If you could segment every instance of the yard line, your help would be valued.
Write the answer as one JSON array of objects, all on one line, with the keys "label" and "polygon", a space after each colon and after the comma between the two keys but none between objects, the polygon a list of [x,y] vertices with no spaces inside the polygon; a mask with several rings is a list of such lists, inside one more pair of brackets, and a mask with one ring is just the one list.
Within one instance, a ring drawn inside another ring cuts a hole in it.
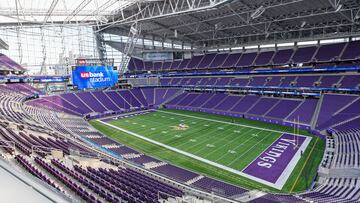
[{"label": "yard line", "polygon": [[[187,117],[200,119],[214,122],[227,124],[232,125],[245,127],[252,128],[265,131],[269,131],[279,133],[285,133],[289,134],[294,135],[293,133],[280,131],[276,130],[269,129],[253,126],[246,125],[242,124],[233,123],[229,122],[216,120],[212,119],[199,117],[190,115],[187,115],[179,113],[169,112],[161,110],[157,110],[158,112],[162,112],[164,113],[177,115]],[[307,137],[307,136],[299,134],[301,135],[299,136],[303,136]]]},{"label": "yard line", "polygon": [[[203,130],[207,130],[206,133],[204,133],[201,135],[196,136],[196,138],[200,140],[201,139],[202,141],[201,142],[196,144],[197,145],[189,146],[189,149],[196,146],[201,144],[207,142],[207,139],[202,139],[203,137],[206,138],[211,138],[209,139],[215,138],[215,135],[211,135],[211,133],[213,133],[219,130],[216,128],[214,128],[219,126],[212,126],[214,127],[211,131],[207,129],[209,128],[203,126],[199,126],[201,127],[197,127],[203,129]],[[182,143],[185,144],[187,143]]]},{"label": "yard line", "polygon": [[[241,158],[251,150],[260,143],[266,138],[270,135],[271,135],[271,132],[269,133],[265,136],[258,142],[255,144],[250,148],[248,150],[241,154],[242,155],[238,157],[234,160],[228,164],[230,166],[234,163]],[[255,158],[256,160],[256,157]]]},{"label": "yard line", "polygon": [[[234,151],[241,146],[244,146],[244,144],[248,142],[249,141],[255,137],[251,136],[248,138],[248,139],[241,143],[241,145],[240,144],[234,149],[230,149]],[[228,155],[227,153],[224,153],[221,157],[215,160],[216,161],[218,161]],[[263,131],[258,132],[260,133]]]},{"label": "yard line", "polygon": [[[162,124],[157,121],[152,120],[153,118],[146,119],[148,118],[146,117],[145,117],[140,116],[132,118],[138,120],[138,122],[141,121],[156,124],[157,128],[156,129],[158,130],[150,132],[147,130],[142,130],[139,132],[148,135],[146,136],[155,140],[162,141],[160,142],[165,143],[169,141],[174,140],[174,137],[170,136],[168,138],[164,138],[162,135],[161,137],[158,135],[162,134],[161,131],[165,130],[169,130],[170,126],[171,125],[175,125],[176,121],[169,121],[165,123],[167,124]],[[182,133],[177,133],[181,135],[182,135],[183,139],[185,137],[191,137],[193,136],[187,132],[189,131],[186,131]],[[175,146],[178,147],[184,144],[189,144],[189,142],[185,142],[185,140],[182,144]],[[189,119],[198,121],[198,123],[207,122],[195,119]],[[206,128],[202,128],[196,131],[197,132],[206,130]],[[149,125],[149,127],[154,127],[153,125]],[[164,114],[159,112],[158,115]],[[164,121],[163,119],[160,121]],[[132,130],[131,127],[130,130]]]},{"label": "yard line", "polygon": [[[172,121],[167,124],[159,124],[159,122],[157,121],[150,120],[142,118],[142,120],[147,122],[151,122],[157,125],[165,126],[167,128],[172,127],[168,125],[176,125],[177,122],[176,121]],[[189,129],[181,133],[180,132],[177,134],[186,134],[193,129]],[[198,129],[205,130],[202,128],[197,127],[197,129]],[[200,122],[206,122],[204,121],[197,121]],[[171,139],[172,138],[168,139],[171,140]],[[194,120],[196,120],[195,118]]]},{"label": "yard line", "polygon": [[[194,144],[194,142],[185,141],[182,143],[178,145],[175,146],[178,148],[179,148],[185,145],[190,145],[182,150],[186,150],[187,151],[195,147],[204,143],[209,142],[205,139],[201,139],[204,137],[215,138],[215,136],[209,136],[209,132],[206,133],[202,133],[202,135],[200,136],[196,136],[196,140],[201,140],[203,141],[199,141]],[[141,121],[150,122],[155,124],[160,127],[156,128],[160,130],[160,131],[163,129],[162,126],[167,126],[164,128],[166,128],[170,127],[166,124],[163,124],[159,125],[159,122],[153,120],[149,120],[143,117],[139,117],[137,118]],[[165,143],[174,139],[174,137],[171,137],[167,138],[156,139],[163,143]],[[198,133],[207,129],[201,125],[196,129],[200,129],[193,133]],[[194,137],[190,135],[188,135],[188,132],[183,132],[185,133],[179,133],[180,135],[184,135],[187,137]],[[157,132],[149,133],[148,132],[145,134],[152,134],[148,137],[153,137],[153,136],[158,134]],[[200,121],[196,118],[191,118],[198,123],[207,122],[205,121]],[[208,148],[202,147],[196,151],[200,151]],[[219,129],[215,128],[210,132],[214,132],[219,131],[217,130]],[[237,126],[229,126],[232,127],[239,127]],[[198,152],[193,152],[194,154]],[[192,122],[192,120],[188,121],[191,122]],[[242,126],[241,129],[244,129]],[[251,129],[253,128],[249,128],[247,129]],[[173,120],[171,123],[174,122]],[[161,112],[160,115],[162,114]]]},{"label": "yard line", "polygon": [[[195,136],[198,140],[202,138],[203,137],[210,136],[207,133],[208,133],[211,132],[216,132],[217,130],[215,127],[214,129],[210,131],[206,131],[208,132],[206,133],[204,133],[200,136]],[[185,149],[188,150],[189,150],[189,149],[198,145],[202,143],[206,142],[206,139],[202,139],[204,140],[194,145],[188,146],[190,147]],[[206,130],[209,130],[206,128],[202,128],[204,127],[200,128],[200,127],[198,128],[202,130],[200,130],[196,131],[198,132]],[[182,143],[176,146],[178,147],[182,146],[186,144],[188,144],[188,142],[183,142],[185,143]]]},{"label": "yard line", "polygon": [[[229,137],[234,135],[235,134],[227,133],[229,134],[222,137],[223,138],[218,139],[214,142],[208,144],[212,144],[216,146],[214,147],[218,146],[215,144],[220,142],[221,145],[221,141]],[[197,150],[192,152],[195,154],[205,149],[208,149],[205,147],[204,148],[200,148]],[[209,140],[205,139],[204,141],[199,144],[202,144],[206,142],[209,142]],[[216,138],[216,135],[210,137],[215,138]],[[233,127],[235,126],[231,126],[231,128]],[[211,150],[214,151],[216,150]]]},{"label": "yard line", "polygon": [[[250,130],[247,130],[243,133],[239,134],[241,135],[239,136],[230,142],[235,142],[239,139],[242,138],[247,135],[247,133],[251,132],[251,131],[256,129],[248,128]],[[223,147],[228,147],[229,145],[230,144],[225,144],[227,145],[224,145],[221,147],[215,150],[214,150],[205,156],[206,159],[207,157],[221,149],[225,148]],[[232,150],[234,149],[230,149],[228,150]]]},{"label": "yard line", "polygon": [[[160,131],[167,129],[169,129],[169,125],[167,124],[160,124],[159,122],[151,120],[152,119],[145,119],[142,117],[139,116],[132,118],[138,120],[136,121],[141,121],[151,123],[157,124],[156,125],[156,129]],[[152,133],[148,133],[150,134],[149,136],[157,135],[158,133],[158,131]],[[154,126],[155,128],[155,126],[151,125],[151,127],[149,124],[149,127],[153,128]],[[144,130],[144,132],[147,132],[147,130]]]}]

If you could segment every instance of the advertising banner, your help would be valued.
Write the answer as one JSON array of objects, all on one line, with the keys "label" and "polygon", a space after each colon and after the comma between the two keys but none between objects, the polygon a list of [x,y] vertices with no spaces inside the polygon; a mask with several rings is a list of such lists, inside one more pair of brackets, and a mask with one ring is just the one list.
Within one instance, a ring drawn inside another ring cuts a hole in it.
[{"label": "advertising banner", "polygon": [[72,79],[73,85],[78,87],[78,89],[101,88],[114,86],[117,83],[118,79],[118,71],[114,70],[112,66],[77,66],[73,68],[72,73]]}]

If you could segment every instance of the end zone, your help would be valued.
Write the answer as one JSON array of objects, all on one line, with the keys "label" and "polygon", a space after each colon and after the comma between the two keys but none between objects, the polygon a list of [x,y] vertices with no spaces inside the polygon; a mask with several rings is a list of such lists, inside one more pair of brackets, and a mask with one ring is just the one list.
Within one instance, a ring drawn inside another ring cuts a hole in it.
[{"label": "end zone", "polygon": [[309,144],[312,138],[311,137],[303,136],[299,135],[295,136],[291,134],[284,133],[276,140],[262,153],[247,166],[242,172],[246,174],[248,178],[252,179],[256,181],[273,187],[277,189],[282,189],[287,180]]}]

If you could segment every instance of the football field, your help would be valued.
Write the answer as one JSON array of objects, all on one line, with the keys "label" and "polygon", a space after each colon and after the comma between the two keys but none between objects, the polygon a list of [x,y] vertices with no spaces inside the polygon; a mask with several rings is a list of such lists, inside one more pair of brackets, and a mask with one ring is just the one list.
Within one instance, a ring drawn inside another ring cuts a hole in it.
[{"label": "football field", "polygon": [[[288,140],[294,144],[294,149],[297,147],[304,151],[315,145],[309,145],[311,137],[304,135],[295,136],[291,132],[291,128],[252,121],[244,122],[244,119],[234,118],[201,113],[180,111],[163,109],[153,112],[140,115],[124,117],[111,120],[107,122],[99,121],[103,127],[112,128],[127,134],[126,139],[119,134],[114,138],[118,137],[120,142],[127,142],[131,138],[156,145],[162,148],[166,148],[171,159],[175,159],[180,154],[191,158],[225,171],[239,175],[268,186],[274,186],[276,181],[271,183],[264,178],[254,176],[246,171],[251,171],[249,167],[258,167],[254,162],[271,148],[276,143],[282,140],[287,140],[282,136],[287,135]],[[280,190],[288,179],[295,181],[291,174],[295,168],[298,161],[306,158],[300,157],[297,158],[290,157],[289,162],[284,165],[283,169],[285,172],[280,173],[277,178],[282,179],[281,187],[274,187]],[[299,136],[309,142],[303,144],[299,143]],[[193,169],[191,165],[187,164],[179,164],[185,168]],[[295,150],[294,154],[301,152]]]},{"label": "football field", "polygon": [[[190,153],[235,169],[241,170],[253,160],[258,155],[280,136],[280,133],[247,127],[234,125],[231,123],[220,123],[212,121],[204,120],[200,118],[187,117],[186,115],[173,114],[161,112],[152,113],[116,120],[109,122],[111,124],[145,136],[151,139]],[[183,123],[186,127],[181,129],[179,125]]]}]

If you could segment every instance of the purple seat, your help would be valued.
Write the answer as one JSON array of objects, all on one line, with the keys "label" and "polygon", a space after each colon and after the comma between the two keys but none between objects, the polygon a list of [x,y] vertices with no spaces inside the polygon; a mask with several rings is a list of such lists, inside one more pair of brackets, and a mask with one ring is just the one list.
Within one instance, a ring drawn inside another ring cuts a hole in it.
[{"label": "purple seat", "polygon": [[273,57],[275,53],[274,51],[270,51],[266,52],[263,52],[259,53],[254,63],[254,65],[258,66],[262,66],[269,65],[271,60]]},{"label": "purple seat", "polygon": [[341,57],[341,60],[354,60],[360,58],[360,41],[350,41],[345,48]]},{"label": "purple seat", "polygon": [[164,62],[154,62],[153,65],[153,70],[156,71],[160,71],[162,69],[163,63]]},{"label": "purple seat", "polygon": [[198,66],[202,60],[205,56],[206,55],[197,55],[199,56],[195,56],[191,58],[185,69],[191,70],[199,68],[198,67]]},{"label": "purple seat", "polygon": [[259,115],[263,115],[270,109],[279,101],[278,99],[268,98],[261,98],[260,101],[255,104],[252,108],[247,111],[248,114]]},{"label": "purple seat", "polygon": [[284,49],[286,50],[281,50],[277,51],[275,55],[272,60],[273,64],[276,65],[288,64],[294,52],[294,50],[292,49]]},{"label": "purple seat", "polygon": [[137,71],[141,71],[145,70],[144,63],[142,60],[132,57],[132,60],[134,65],[134,69]]},{"label": "purple seat", "polygon": [[340,82],[341,85],[339,86],[342,88],[351,88],[355,89],[359,87],[360,81],[360,76],[358,75],[347,75],[345,76],[344,76],[342,80]]},{"label": "purple seat", "polygon": [[342,77],[340,76],[322,76],[320,82],[321,82],[319,86],[320,87],[325,87],[329,88],[333,87],[333,85],[338,83],[340,78]]},{"label": "purple seat", "polygon": [[[179,60],[176,60],[172,62],[170,68],[170,70],[177,70],[181,68],[179,67],[181,64],[183,61]],[[185,66],[186,68],[186,64],[182,64],[183,65],[185,65],[184,68]]]},{"label": "purple seat", "polygon": [[208,54],[204,55],[203,59],[202,59],[197,68],[200,69],[205,69],[209,68],[210,65],[214,59],[217,54],[215,53],[211,53],[213,54]]},{"label": "purple seat", "polygon": [[292,61],[295,63],[306,63],[311,62],[315,53],[317,49],[317,47],[313,46],[311,47],[307,47],[299,48],[294,54],[292,58]]},{"label": "purple seat", "polygon": [[144,61],[144,69],[147,71],[149,71],[153,70],[153,62],[151,61]]},{"label": "purple seat", "polygon": [[171,61],[167,61],[163,62],[161,70],[163,71],[167,71],[170,70],[172,63]]},{"label": "purple seat", "polygon": [[[190,61],[190,59],[185,59],[179,62],[181,63],[178,64],[174,64],[174,62],[171,68],[173,70],[181,70],[186,69],[186,68],[188,65]],[[177,65],[176,67],[174,66]]]},{"label": "purple seat", "polygon": [[298,76],[297,80],[296,81],[296,85],[294,86],[301,87],[313,87],[315,82],[319,80],[320,76]]},{"label": "purple seat", "polygon": [[253,104],[257,102],[257,101],[260,97],[261,96],[253,95],[245,95],[242,100],[235,105],[230,111],[235,112],[237,112],[242,113],[247,111]]},{"label": "purple seat", "polygon": [[209,66],[209,68],[221,68],[225,61],[229,55],[230,54],[224,53],[226,54],[217,54],[212,62]]},{"label": "purple seat", "polygon": [[339,43],[335,44],[329,44],[320,46],[315,57],[316,61],[322,62],[327,61],[333,61],[338,59],[344,48],[346,44],[347,43]]},{"label": "purple seat", "polygon": [[223,68],[230,68],[235,67],[235,66],[240,58],[242,54],[240,53],[236,53],[234,54],[229,54],[224,63],[223,64]]},{"label": "purple seat", "polygon": [[257,52],[252,52],[254,53],[247,53],[243,54],[238,62],[235,66],[236,67],[248,67],[252,65],[257,55]]}]

